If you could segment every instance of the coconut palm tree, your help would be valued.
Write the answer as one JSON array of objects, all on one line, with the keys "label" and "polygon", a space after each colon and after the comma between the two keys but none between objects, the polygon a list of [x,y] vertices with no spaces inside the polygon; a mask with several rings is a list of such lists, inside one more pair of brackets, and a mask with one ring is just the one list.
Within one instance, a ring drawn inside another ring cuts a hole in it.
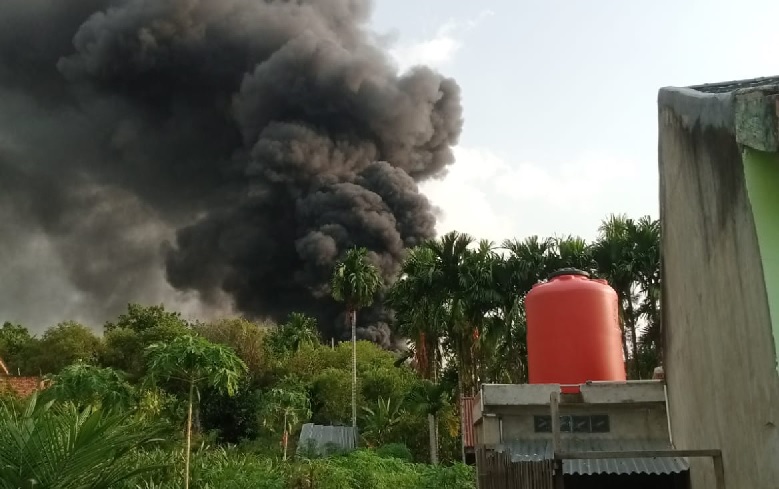
[{"label": "coconut palm tree", "polygon": [[352,347],[352,426],[356,444],[357,440],[357,387],[356,332],[357,313],[359,309],[370,306],[373,302],[375,296],[384,283],[377,267],[369,261],[367,248],[351,248],[336,266],[333,272],[331,283],[332,295],[335,300],[345,304],[346,317],[351,329]]}]

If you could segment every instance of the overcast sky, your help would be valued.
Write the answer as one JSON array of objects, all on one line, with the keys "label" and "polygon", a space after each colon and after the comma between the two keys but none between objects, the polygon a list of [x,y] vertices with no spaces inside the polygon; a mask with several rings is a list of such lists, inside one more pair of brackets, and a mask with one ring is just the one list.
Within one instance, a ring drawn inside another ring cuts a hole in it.
[{"label": "overcast sky", "polygon": [[699,84],[779,74],[779,28],[779,0],[598,0],[590,1],[536,0],[377,0],[374,16],[375,29],[393,41],[393,53],[402,69],[414,63],[428,64],[455,78],[462,87],[466,122],[460,145],[456,148],[457,162],[444,180],[424,184],[425,193],[445,212],[437,230],[442,233],[454,229],[494,240],[531,235],[577,234],[589,239],[595,236],[599,223],[608,213],[626,213],[633,217],[658,214],[657,167],[657,91],[662,86]]}]

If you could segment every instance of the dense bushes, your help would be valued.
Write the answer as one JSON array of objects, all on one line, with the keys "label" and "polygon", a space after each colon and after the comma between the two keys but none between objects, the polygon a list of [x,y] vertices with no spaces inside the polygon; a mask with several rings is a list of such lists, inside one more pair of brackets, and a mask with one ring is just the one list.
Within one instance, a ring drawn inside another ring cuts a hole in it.
[{"label": "dense bushes", "polygon": [[[192,455],[192,489],[439,489],[471,489],[475,486],[472,468],[459,464],[447,467],[411,463],[395,457],[383,455],[378,451],[361,450],[349,454],[317,459],[303,459],[283,463],[243,452],[237,448],[220,448],[204,450]],[[175,469],[168,469],[128,481],[122,489],[171,489],[179,487],[180,476]],[[176,459],[182,454],[173,455],[167,451],[141,452],[138,456],[138,465],[168,464],[172,467],[180,466]]]}]

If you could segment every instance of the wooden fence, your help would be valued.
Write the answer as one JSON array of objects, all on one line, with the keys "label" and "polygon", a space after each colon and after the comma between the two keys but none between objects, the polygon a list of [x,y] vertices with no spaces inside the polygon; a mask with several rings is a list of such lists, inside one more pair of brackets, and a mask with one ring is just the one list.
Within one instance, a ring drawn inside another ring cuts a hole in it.
[{"label": "wooden fence", "polygon": [[484,446],[476,449],[478,486],[479,489],[553,489],[554,460],[532,461],[512,462],[509,454],[485,450]]}]

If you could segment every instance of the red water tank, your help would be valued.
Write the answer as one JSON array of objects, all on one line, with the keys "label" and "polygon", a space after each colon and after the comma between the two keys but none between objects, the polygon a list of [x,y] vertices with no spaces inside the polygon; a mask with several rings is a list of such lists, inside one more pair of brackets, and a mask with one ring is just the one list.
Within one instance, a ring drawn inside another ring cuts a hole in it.
[{"label": "red water tank", "polygon": [[525,301],[527,324],[527,337],[529,380],[530,384],[574,384],[574,387],[563,387],[561,392],[579,392],[578,385],[590,381],[625,381],[626,377],[618,315],[618,298],[616,292],[603,280],[589,278],[589,274],[580,270],[568,268],[560,270],[550,275],[548,282],[536,284],[527,295]]}]

